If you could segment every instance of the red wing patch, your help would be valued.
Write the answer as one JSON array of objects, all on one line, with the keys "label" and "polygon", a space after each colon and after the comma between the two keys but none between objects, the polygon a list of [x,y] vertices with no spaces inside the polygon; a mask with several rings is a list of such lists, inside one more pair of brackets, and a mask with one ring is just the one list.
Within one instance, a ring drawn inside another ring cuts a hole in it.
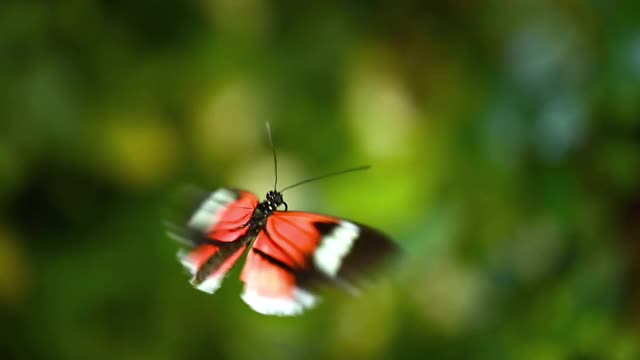
[{"label": "red wing patch", "polygon": [[232,190],[221,188],[211,193],[201,204],[188,221],[187,226],[205,235],[210,239],[222,242],[230,242],[235,241],[247,233],[248,227],[245,226],[250,219],[258,203],[258,198],[253,194],[249,192]]},{"label": "red wing patch", "polygon": [[279,212],[273,214],[267,221],[265,236],[258,237],[254,247],[291,269],[301,279],[316,281],[329,281],[353,292],[358,292],[354,286],[358,281],[368,276],[370,271],[381,261],[396,252],[397,248],[385,235],[365,226],[329,216],[297,211]]},{"label": "red wing patch", "polygon": [[238,243],[219,246],[212,244],[204,243],[198,246],[190,252],[182,251],[178,253],[178,257],[183,266],[192,274],[191,284],[198,289],[212,294],[220,287],[222,280],[226,274],[235,264],[244,252],[247,244]]},{"label": "red wing patch", "polygon": [[304,271],[310,267],[310,261],[320,242],[322,234],[314,224],[319,223],[336,223],[340,220],[327,216],[303,212],[298,212],[294,211],[282,212],[278,211],[271,215],[267,221],[266,230],[266,236],[258,237],[253,247],[285,264],[290,268],[296,271]]},{"label": "red wing patch", "polygon": [[178,252],[178,258],[192,276],[191,283],[200,290],[211,293],[216,291],[225,275],[243,254],[251,239],[247,234],[249,229],[247,225],[258,203],[257,197],[252,193],[221,188],[205,196],[198,196],[199,200],[198,205],[188,218],[182,221],[183,226],[172,223],[167,223],[169,235],[188,247]]},{"label": "red wing patch", "polygon": [[[297,281],[293,272],[285,266],[259,250],[253,249],[248,255],[244,268],[241,275],[241,280],[246,284],[241,298],[253,309],[262,314],[269,315],[288,316],[300,314],[306,309],[314,306],[316,302],[315,296],[296,285]],[[258,242],[265,236],[264,230],[258,236]]]}]

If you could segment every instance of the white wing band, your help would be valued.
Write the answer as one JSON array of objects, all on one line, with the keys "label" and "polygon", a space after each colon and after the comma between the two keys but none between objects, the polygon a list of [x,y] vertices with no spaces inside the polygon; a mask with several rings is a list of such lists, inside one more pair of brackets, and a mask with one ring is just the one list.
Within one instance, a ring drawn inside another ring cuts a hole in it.
[{"label": "white wing band", "polygon": [[206,232],[214,227],[219,221],[221,213],[228,205],[230,203],[236,200],[235,194],[231,191],[227,189],[218,189],[211,194],[202,204],[191,217],[188,223],[188,226],[203,232]]},{"label": "white wing band", "polygon": [[317,301],[316,297],[310,293],[300,288],[295,288],[291,298],[284,298],[263,296],[254,291],[249,290],[245,290],[241,298],[253,309],[257,312],[265,315],[288,316],[298,315],[306,309],[313,307]]},{"label": "white wing band", "polygon": [[341,267],[343,259],[351,249],[355,240],[357,239],[360,233],[360,228],[354,224],[346,221],[341,221],[330,233],[324,236],[314,254],[314,263],[319,270],[331,277],[335,277]]}]

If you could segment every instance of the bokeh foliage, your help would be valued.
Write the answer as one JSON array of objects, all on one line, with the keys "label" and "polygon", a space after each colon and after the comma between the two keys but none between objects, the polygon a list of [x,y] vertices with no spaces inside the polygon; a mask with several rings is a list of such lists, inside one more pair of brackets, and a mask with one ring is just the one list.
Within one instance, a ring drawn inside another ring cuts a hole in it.
[{"label": "bokeh foliage", "polygon": [[[276,358],[430,358],[545,359],[586,358],[631,359],[639,358],[640,150],[640,15],[634,1],[392,1],[310,2],[251,0],[179,1],[5,0],[0,6],[0,213],[0,348],[3,358],[99,359]],[[162,221],[171,193],[183,182],[211,188],[228,184],[263,194],[272,184],[272,165],[263,123],[271,120],[280,157],[281,184],[358,164],[371,163],[374,170],[313,184],[286,194],[292,208],[334,214],[372,224],[393,236],[407,252],[404,260],[381,284],[357,299],[328,290],[320,307],[299,318],[270,318],[252,312],[241,301],[236,269],[214,297],[192,290],[175,259],[176,246],[163,235]]]}]

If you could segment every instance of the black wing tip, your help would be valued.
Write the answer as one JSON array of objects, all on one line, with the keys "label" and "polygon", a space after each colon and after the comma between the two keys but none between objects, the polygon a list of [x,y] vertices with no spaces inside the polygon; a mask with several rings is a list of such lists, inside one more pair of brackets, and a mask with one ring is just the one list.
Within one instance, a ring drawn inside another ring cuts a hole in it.
[{"label": "black wing tip", "polygon": [[387,270],[392,265],[397,263],[402,258],[403,254],[401,247],[388,236],[381,232],[372,228],[360,224],[356,224],[360,227],[360,233],[351,250],[345,257],[343,261],[343,265],[338,273],[339,277],[348,281],[356,282],[364,282],[379,276],[383,270]]},{"label": "black wing tip", "polygon": [[[319,278],[309,277],[317,283],[323,283],[327,280],[335,286],[355,295],[360,294],[360,288],[369,287],[377,282],[375,281],[382,277],[383,273],[398,264],[404,253],[401,247],[387,235],[380,231],[358,223],[351,223],[359,228],[359,234],[348,253],[344,257],[340,268],[335,277],[329,278],[323,276]],[[331,233],[341,224],[337,222],[322,222],[313,224],[323,236]],[[323,273],[318,269],[314,269],[314,273]]]}]

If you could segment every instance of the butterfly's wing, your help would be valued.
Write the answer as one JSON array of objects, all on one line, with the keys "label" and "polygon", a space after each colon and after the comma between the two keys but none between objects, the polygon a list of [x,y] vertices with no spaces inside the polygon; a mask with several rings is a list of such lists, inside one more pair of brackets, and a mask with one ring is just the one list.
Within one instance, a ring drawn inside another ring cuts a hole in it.
[{"label": "butterfly's wing", "polygon": [[397,246],[386,236],[379,232],[366,226],[329,216],[311,213],[291,211],[283,212],[278,211],[269,217],[265,228],[259,234],[249,255],[242,274],[242,279],[245,283],[243,298],[255,311],[271,315],[295,315],[314,305],[316,301],[310,290],[318,284],[326,283],[336,285],[353,292],[357,292],[357,286],[370,275],[372,269],[383,260],[398,252]]},{"label": "butterfly's wing", "polygon": [[192,276],[191,283],[200,290],[211,293],[218,289],[223,278],[241,256],[252,239],[247,225],[258,203],[258,198],[253,194],[245,191],[222,188],[205,195],[198,194],[197,190],[190,190],[186,197],[195,199],[195,207],[184,220],[174,223],[167,223],[168,235],[186,246],[178,252],[179,260]]},{"label": "butterfly's wing", "polygon": [[206,244],[201,244],[194,248],[187,250],[182,250],[178,253],[178,257],[183,266],[187,269],[192,276],[190,283],[199,290],[212,294],[220,287],[222,280],[226,274],[235,264],[244,252],[248,243],[241,238],[236,242],[222,245]]},{"label": "butterfly's wing", "polygon": [[[316,297],[306,289],[299,286],[295,271],[287,264],[282,262],[259,249],[252,248],[248,255],[240,279],[246,284],[241,298],[254,310],[265,315],[272,315],[287,316],[300,314],[304,309],[312,307],[316,302]],[[256,239],[256,243],[268,242],[266,233],[263,229]]]}]

